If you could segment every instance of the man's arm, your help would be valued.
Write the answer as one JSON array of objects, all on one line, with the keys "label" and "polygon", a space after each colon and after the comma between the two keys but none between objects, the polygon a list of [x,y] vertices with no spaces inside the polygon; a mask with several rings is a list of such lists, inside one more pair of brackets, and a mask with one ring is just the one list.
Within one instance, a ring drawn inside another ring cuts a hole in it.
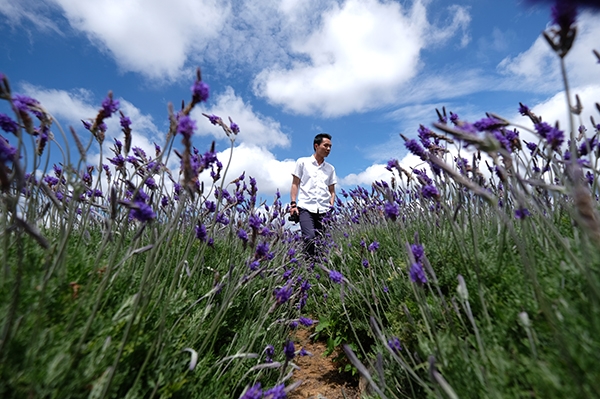
[{"label": "man's arm", "polygon": [[290,214],[296,213],[298,212],[297,208],[295,205],[297,199],[299,188],[300,182],[300,178],[294,175],[293,176],[290,195],[291,201],[293,205],[290,210]]},{"label": "man's arm", "polygon": [[332,206],[334,205],[336,196],[335,191],[335,184],[332,184],[328,186],[329,192],[331,196],[330,199],[330,205]]}]

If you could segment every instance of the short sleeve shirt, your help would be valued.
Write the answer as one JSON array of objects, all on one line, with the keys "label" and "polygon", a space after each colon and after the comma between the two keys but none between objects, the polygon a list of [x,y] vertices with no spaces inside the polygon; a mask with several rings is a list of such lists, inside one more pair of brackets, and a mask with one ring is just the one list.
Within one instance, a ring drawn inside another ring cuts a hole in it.
[{"label": "short sleeve shirt", "polygon": [[297,203],[298,207],[302,208],[314,213],[322,213],[327,211],[330,207],[330,201],[331,195],[329,191],[329,186],[337,183],[337,177],[335,173],[335,168],[330,164],[324,161],[319,165],[317,161],[314,156],[299,158],[296,163],[293,175],[299,178],[300,182]]}]

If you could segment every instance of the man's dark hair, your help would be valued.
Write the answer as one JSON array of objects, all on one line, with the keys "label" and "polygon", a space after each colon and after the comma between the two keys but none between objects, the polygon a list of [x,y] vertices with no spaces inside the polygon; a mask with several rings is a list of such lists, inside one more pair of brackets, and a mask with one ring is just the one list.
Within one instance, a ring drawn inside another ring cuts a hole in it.
[{"label": "man's dark hair", "polygon": [[313,151],[315,150],[315,146],[316,146],[320,145],[325,138],[331,140],[332,138],[332,136],[330,134],[326,133],[320,133],[316,135],[313,142]]}]

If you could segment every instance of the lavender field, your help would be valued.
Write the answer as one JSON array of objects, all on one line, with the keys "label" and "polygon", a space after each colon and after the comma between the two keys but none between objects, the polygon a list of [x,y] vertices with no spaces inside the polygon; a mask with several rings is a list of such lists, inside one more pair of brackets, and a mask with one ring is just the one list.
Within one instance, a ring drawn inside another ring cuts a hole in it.
[{"label": "lavender field", "polygon": [[[10,76],[0,75],[0,98],[9,103],[12,114],[0,114],[0,221],[0,397],[9,398],[284,398],[302,383],[294,377],[296,357],[309,355],[292,338],[295,329],[309,329],[337,355],[341,373],[368,381],[364,398],[587,398],[600,396],[600,307],[599,124],[580,118],[581,108],[565,77],[566,104],[572,123],[558,127],[552,115],[535,115],[525,103],[514,105],[531,123],[520,127],[493,112],[469,122],[447,108],[434,109],[418,131],[418,139],[398,138],[422,162],[410,168],[393,159],[388,162],[389,180],[338,192],[336,204],[326,218],[326,233],[318,243],[322,253],[316,260],[304,256],[301,235],[289,220],[288,186],[273,198],[263,198],[253,176],[228,174],[229,159],[217,159],[214,148],[194,148],[192,138],[198,124],[214,124],[231,140],[231,158],[243,128],[225,116],[206,115],[204,121],[190,118],[190,110],[207,99],[211,91],[199,71],[181,108],[168,108],[169,129],[150,155],[132,141],[132,124],[111,92],[85,123],[89,136],[80,138],[73,129],[63,129],[37,100],[11,91]],[[576,38],[574,8],[557,8],[545,37],[562,63]],[[87,159],[90,146],[104,143],[108,118],[119,118],[123,134],[99,160]],[[211,175],[212,185],[199,184],[199,175]],[[60,145],[70,140],[76,144],[72,149]],[[177,169],[167,167],[176,159]]]}]

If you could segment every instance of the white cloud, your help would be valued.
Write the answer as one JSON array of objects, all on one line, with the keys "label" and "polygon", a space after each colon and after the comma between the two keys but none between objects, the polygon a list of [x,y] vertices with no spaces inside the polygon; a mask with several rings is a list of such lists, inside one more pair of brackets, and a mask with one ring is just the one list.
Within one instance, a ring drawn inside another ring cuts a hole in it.
[{"label": "white cloud", "polygon": [[282,147],[288,147],[290,143],[289,137],[281,131],[281,127],[279,123],[273,119],[259,114],[255,112],[249,103],[245,103],[241,97],[237,96],[232,87],[227,87],[225,92],[216,97],[216,104],[210,108],[202,107],[198,107],[192,111],[192,116],[197,120],[198,132],[201,135],[212,135],[218,139],[222,139],[226,137],[221,127],[211,125],[201,113],[214,114],[219,116],[228,123],[229,116],[240,128],[240,132],[236,138],[236,142],[265,147],[265,148]]},{"label": "white cloud", "polygon": [[464,28],[470,19],[465,9],[455,6],[448,8],[452,18],[450,26],[439,28],[428,23],[423,2],[416,0],[410,10],[404,10],[399,3],[374,0],[346,0],[342,6],[335,5],[323,14],[320,28],[301,40],[296,40],[292,46],[294,53],[307,57],[309,62],[295,61],[290,68],[274,67],[265,69],[255,78],[254,89],[256,94],[265,97],[271,102],[294,112],[303,114],[318,113],[327,116],[335,116],[373,108],[394,101],[399,87],[417,74],[420,50],[427,45],[439,45],[452,36],[459,29]]},{"label": "white cloud", "polygon": [[171,0],[167,2],[160,0],[97,0],[92,2],[77,0],[52,0],[64,10],[65,15],[72,27],[86,33],[91,40],[112,54],[117,62],[123,70],[139,72],[152,78],[170,80],[178,78],[190,53],[201,51],[206,48],[208,41],[216,36],[229,16],[229,6],[217,0]]},{"label": "white cloud", "polygon": [[98,113],[98,108],[90,104],[93,96],[89,90],[83,89],[76,89],[69,92],[62,90],[52,89],[48,89],[26,83],[25,82],[22,86],[24,92],[29,96],[38,100],[45,109],[54,117],[77,127],[81,126],[81,119],[93,118]]},{"label": "white cloud", "polygon": [[[600,98],[600,84],[572,88],[572,96],[579,95],[583,110],[580,116],[574,115],[573,119],[576,136],[578,135],[577,131],[580,125],[584,125],[587,129],[589,138],[593,135],[594,129],[590,121],[590,117],[594,117],[596,124],[600,123],[600,115],[595,105]],[[568,138],[570,127],[570,123],[569,116],[567,111],[566,98],[564,91],[556,94],[545,101],[532,107],[532,111],[544,121],[552,125],[558,122],[560,129],[565,131],[565,137]],[[528,118],[518,115],[514,115],[512,121],[533,129],[532,124]],[[531,133],[522,132],[521,137],[528,141],[538,141],[539,137]],[[571,102],[575,104],[574,97]]]},{"label": "white cloud", "polygon": [[[508,89],[549,93],[555,93],[559,89],[563,87],[559,59],[553,52],[544,37],[540,36],[529,49],[514,57],[506,57],[498,66],[498,71],[506,77],[503,86]],[[600,69],[597,64],[597,60],[592,52],[594,48],[598,49],[598,37],[600,37],[600,14],[591,14],[586,12],[581,14],[577,21],[578,31],[574,45],[565,58],[569,80],[573,86],[582,86],[588,84],[594,84],[600,81]]]},{"label": "white cloud", "polygon": [[43,14],[48,11],[48,5],[32,0],[20,0],[17,2],[9,0],[0,0],[0,13],[5,16],[10,24],[14,25],[27,26],[31,24],[42,31],[52,31],[53,33],[60,34],[61,32],[56,23],[44,15]]},{"label": "white cloud", "polygon": [[375,164],[370,166],[363,171],[357,174],[350,174],[340,179],[340,185],[346,187],[350,187],[358,185],[364,185],[369,186],[375,181],[381,181],[379,180],[389,181],[392,175],[392,173],[386,169],[386,165],[380,164]]},{"label": "white cloud", "polygon": [[[289,194],[292,179],[291,175],[295,164],[295,160],[277,160],[273,154],[267,150],[263,148],[249,144],[240,144],[234,148],[232,161],[225,179],[226,184],[237,178],[244,172],[247,180],[250,177],[256,178],[258,190],[258,196],[264,199],[270,199],[279,190],[284,200]],[[217,154],[218,159],[225,165],[230,155],[230,150],[228,149]],[[205,173],[200,176],[201,181],[204,181],[205,187],[209,187],[212,183],[209,173]]]},{"label": "white cloud", "polygon": [[[94,119],[100,107],[90,92],[84,89],[77,89],[70,91],[44,88],[28,84],[23,84],[23,91],[28,95],[38,100],[41,104],[59,123],[69,141],[68,146],[71,139],[71,135],[68,130],[68,126],[73,126],[78,133],[79,138],[85,146],[92,138],[90,133],[83,129],[81,121]],[[154,156],[154,142],[162,146],[166,138],[160,134],[151,116],[143,114],[136,106],[119,97],[120,109],[132,122],[132,147],[139,147],[152,157]],[[114,143],[114,138],[124,141],[118,117],[114,115],[105,121],[107,125],[107,133],[103,145],[103,151],[104,157],[113,157],[113,152],[109,150]],[[99,158],[99,152],[90,151],[86,156],[88,162],[97,162]],[[75,147],[64,149],[69,151],[71,156],[79,156]],[[64,144],[56,129],[52,129],[57,140]]]}]

